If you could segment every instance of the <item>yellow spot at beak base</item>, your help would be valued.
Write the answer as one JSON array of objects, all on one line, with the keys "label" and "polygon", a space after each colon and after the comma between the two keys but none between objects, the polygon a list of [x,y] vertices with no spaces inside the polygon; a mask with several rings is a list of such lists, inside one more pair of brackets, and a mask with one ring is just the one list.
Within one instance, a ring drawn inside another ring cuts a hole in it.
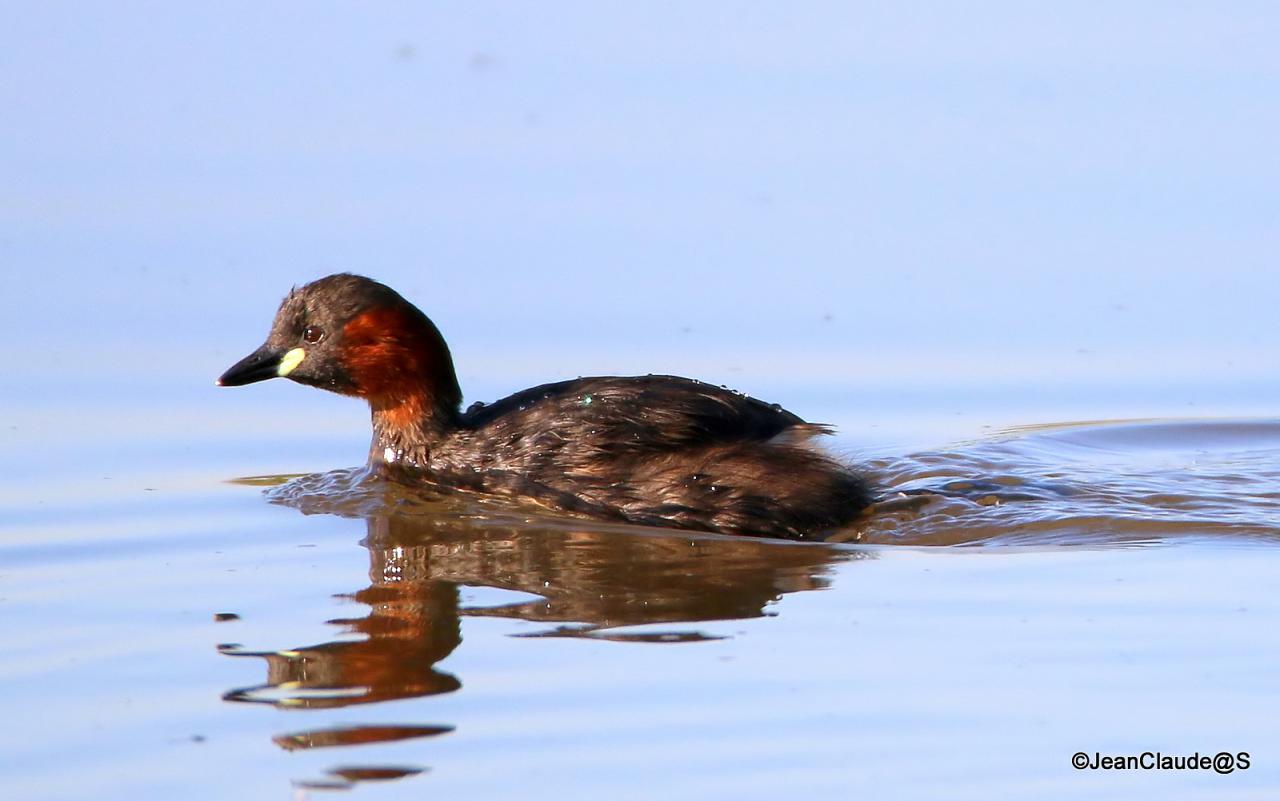
[{"label": "yellow spot at beak base", "polygon": [[305,359],[306,353],[303,348],[294,348],[285,353],[281,360],[277,369],[277,375],[281,377],[287,376]]}]

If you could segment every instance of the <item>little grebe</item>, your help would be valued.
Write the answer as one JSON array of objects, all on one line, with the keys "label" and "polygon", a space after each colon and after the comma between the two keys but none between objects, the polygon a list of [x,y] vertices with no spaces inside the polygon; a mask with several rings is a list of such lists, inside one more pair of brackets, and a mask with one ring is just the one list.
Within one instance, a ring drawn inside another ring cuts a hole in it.
[{"label": "little grebe", "polygon": [[460,411],[461,393],[448,347],[437,328],[422,312],[385,285],[360,276],[338,273],[293,290],[282,302],[265,343],[218,378],[219,386],[237,386],[279,377],[368,400],[372,413],[371,465],[401,476],[489,494],[533,498],[566,511],[651,525],[746,535],[810,538],[853,521],[871,501],[869,486],[861,477],[814,446],[812,438],[830,429],[748,396],[689,379],[667,376],[578,378],[528,389],[494,403]]}]

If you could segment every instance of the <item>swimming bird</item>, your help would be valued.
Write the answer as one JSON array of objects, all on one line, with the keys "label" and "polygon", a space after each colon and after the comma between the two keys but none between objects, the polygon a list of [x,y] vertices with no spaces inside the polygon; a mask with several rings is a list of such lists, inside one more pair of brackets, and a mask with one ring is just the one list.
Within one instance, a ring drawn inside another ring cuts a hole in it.
[{"label": "swimming bird", "polygon": [[832,431],[827,425],[808,423],[782,407],[699,381],[668,375],[589,377],[540,385],[490,404],[476,404],[465,411],[450,351],[433,321],[384,283],[342,272],[293,289],[282,301],[265,343],[227,370],[216,383],[234,387],[278,377],[368,401],[373,422],[369,465],[399,481],[531,500],[545,506],[601,519],[730,534],[800,539],[815,538],[853,522],[873,498],[867,479],[820,448],[814,439]]}]

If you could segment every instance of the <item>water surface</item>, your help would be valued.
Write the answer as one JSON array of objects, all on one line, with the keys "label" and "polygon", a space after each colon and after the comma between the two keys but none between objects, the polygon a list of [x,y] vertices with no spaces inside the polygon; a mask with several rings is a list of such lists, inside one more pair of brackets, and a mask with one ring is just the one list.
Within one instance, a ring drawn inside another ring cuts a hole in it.
[{"label": "water surface", "polygon": [[[806,4],[489,5],[127,4],[8,7],[0,33],[0,451],[0,798],[25,799],[423,798],[1271,798],[1280,784],[1277,685],[1280,355],[1278,243],[1280,17],[1270,4],[1081,6]],[[423,497],[362,477],[368,414],[358,403],[279,382],[219,391],[211,380],[260,341],[287,287],[342,269],[392,284],[432,316],[452,345],[467,403],[578,375],[676,373],[731,386],[840,429],[832,449],[877,477],[884,497],[875,515],[824,543],[779,543],[599,524],[452,496]],[[1073,753],[1252,754],[1251,766],[1233,771],[1076,771]]]},{"label": "water surface", "polygon": [[[247,786],[267,796],[329,789],[545,797],[585,794],[763,797],[800,790],[823,796],[893,784],[909,794],[1144,792],[1244,796],[1272,785],[1274,639],[1265,633],[1280,613],[1273,591],[1279,423],[1241,420],[1104,423],[1038,427],[867,464],[881,477],[886,510],[831,543],[791,543],[666,531],[551,517],[464,496],[425,495],[369,477],[360,469],[141,492],[123,509],[74,524],[67,534],[19,524],[6,535],[5,600],[13,652],[4,665],[8,705],[24,724],[4,735],[4,752],[25,767],[8,778],[18,798],[61,798],[102,786],[107,797],[178,794],[218,799]],[[1251,750],[1254,765],[1231,775],[1079,774],[1066,761],[1076,750],[1123,752]],[[896,500],[897,491],[937,490]],[[59,770],[71,753],[79,770]]]}]

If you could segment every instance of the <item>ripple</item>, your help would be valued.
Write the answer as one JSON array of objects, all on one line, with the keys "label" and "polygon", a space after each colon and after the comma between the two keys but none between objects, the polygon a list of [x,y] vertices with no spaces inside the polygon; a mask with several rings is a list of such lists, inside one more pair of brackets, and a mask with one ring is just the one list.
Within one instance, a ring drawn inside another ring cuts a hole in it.
[{"label": "ripple", "polygon": [[280,747],[289,751],[379,743],[438,736],[454,731],[454,727],[447,725],[383,725],[340,726],[276,735],[272,740]]},{"label": "ripple", "polygon": [[861,528],[859,541],[935,545],[978,544],[1023,544],[1027,545],[1156,543],[1184,537],[1233,537],[1280,540],[1280,423],[1273,421],[1127,421],[1028,427],[943,452],[932,452],[882,460],[872,466],[884,481],[885,499]]},{"label": "ripple", "polygon": [[[858,526],[831,536],[833,542],[916,545],[1128,545],[1158,543],[1185,537],[1233,537],[1280,540],[1280,422],[1269,420],[1141,420],[1067,423],[1021,427],[947,449],[880,459],[864,466],[878,479],[883,497]],[[269,500],[307,512],[366,517],[391,514],[437,521],[444,528],[466,520],[475,525],[583,526],[582,521],[510,500],[433,487],[408,487],[381,477],[364,467],[296,477],[260,477],[245,480],[265,486]],[[635,534],[642,527],[591,521],[592,530]]]}]

